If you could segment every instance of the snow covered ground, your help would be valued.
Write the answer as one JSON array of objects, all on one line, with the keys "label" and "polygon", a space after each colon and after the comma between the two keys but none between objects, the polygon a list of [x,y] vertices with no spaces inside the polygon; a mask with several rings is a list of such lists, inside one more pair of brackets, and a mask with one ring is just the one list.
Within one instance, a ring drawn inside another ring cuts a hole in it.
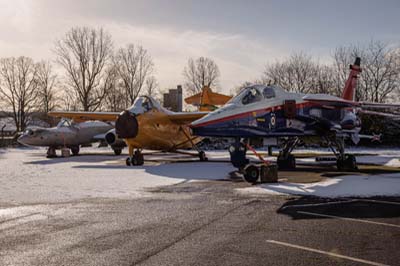
[{"label": "snow covered ground", "polygon": [[[229,172],[233,170],[229,163],[202,163],[198,162],[190,163],[158,164],[145,165],[141,167],[126,167],[125,162],[126,155],[115,157],[110,149],[89,149],[91,152],[96,151],[97,155],[83,155],[75,157],[49,159],[45,158],[45,149],[20,148],[22,149],[14,149],[0,150],[0,203],[34,203],[67,201],[84,198],[102,197],[113,198],[129,198],[146,196],[145,188],[150,188],[160,186],[171,185],[190,180],[213,179],[225,178]],[[82,148],[84,154],[88,149]]]},{"label": "snow covered ground", "polygon": [[[23,148],[16,149],[0,149],[0,204],[9,204],[62,202],[85,198],[125,198],[144,197],[148,195],[146,189],[196,180],[206,180],[227,179],[229,172],[235,170],[228,161],[230,155],[225,151],[215,151],[207,152],[208,156],[214,160],[225,161],[220,163],[210,162],[198,162],[158,163],[151,161],[140,167],[129,167],[125,166],[126,155],[114,156],[109,148],[84,148],[80,151],[84,154],[76,157],[49,159],[45,158],[45,149]],[[328,197],[349,196],[400,195],[400,174],[387,174],[383,175],[346,176],[327,179],[318,183],[308,184],[282,182],[275,184],[265,184],[238,189],[239,193],[296,194]],[[400,150],[379,150],[375,149],[371,153],[379,155],[375,156],[361,156],[356,159],[363,163],[372,163],[391,166],[400,167]],[[299,163],[316,164],[315,159],[298,159]],[[158,158],[153,154],[150,159]],[[360,154],[367,151],[359,150]],[[165,156],[157,156],[161,158],[165,158]]]}]

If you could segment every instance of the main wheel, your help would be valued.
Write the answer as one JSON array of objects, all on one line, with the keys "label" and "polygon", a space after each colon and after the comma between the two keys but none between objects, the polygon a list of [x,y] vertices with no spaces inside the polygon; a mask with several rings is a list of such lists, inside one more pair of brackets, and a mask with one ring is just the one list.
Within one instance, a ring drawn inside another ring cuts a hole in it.
[{"label": "main wheel", "polygon": [[244,168],[244,177],[245,181],[249,182],[250,183],[256,183],[259,177],[259,169],[257,166],[253,165],[250,164]]},{"label": "main wheel", "polygon": [[340,156],[337,161],[337,167],[339,171],[353,171],[357,170],[357,164],[356,159],[354,155],[348,154],[349,155]]},{"label": "main wheel", "polygon": [[208,161],[208,157],[207,159],[206,155],[204,151],[200,151],[199,153],[199,157],[200,161]]},{"label": "main wheel", "polygon": [[139,165],[139,166],[144,164],[144,158],[143,154],[139,151],[137,151],[139,150],[135,151],[134,158],[133,156],[135,163],[135,165]]},{"label": "main wheel", "polygon": [[116,149],[113,149],[115,155],[120,155],[122,153],[122,149],[114,148]]},{"label": "main wheel", "polygon": [[56,157],[56,152],[55,148],[49,147],[49,149],[47,151],[47,158],[56,158],[57,156]]},{"label": "main wheel", "polygon": [[129,156],[126,160],[126,164],[127,166],[131,166],[131,159]]},{"label": "main wheel", "polygon": [[80,150],[79,146],[74,146],[70,148],[71,151],[74,156],[78,155]]}]

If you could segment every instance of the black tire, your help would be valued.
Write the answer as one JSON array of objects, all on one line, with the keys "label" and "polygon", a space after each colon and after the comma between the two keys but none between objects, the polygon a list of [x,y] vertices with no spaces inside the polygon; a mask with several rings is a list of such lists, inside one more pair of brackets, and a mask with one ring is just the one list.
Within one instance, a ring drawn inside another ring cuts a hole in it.
[{"label": "black tire", "polygon": [[289,154],[287,158],[285,159],[281,157],[283,156],[278,156],[277,161],[278,169],[281,170],[292,170],[296,169],[296,161],[294,156],[290,154]]},{"label": "black tire", "polygon": [[208,161],[208,157],[207,159],[206,155],[204,151],[200,151],[199,153],[199,157],[200,161]]},{"label": "black tire", "polygon": [[355,156],[350,154],[351,155],[348,155],[340,156],[337,161],[337,169],[340,171],[355,171],[358,169],[357,165],[356,158]]},{"label": "black tire", "polygon": [[260,172],[258,167],[254,165],[249,165],[244,168],[244,177],[245,181],[253,184],[256,183],[259,177],[259,174]]},{"label": "black tire", "polygon": [[138,165],[140,166],[144,164],[144,158],[143,154],[139,151],[135,151],[135,156],[134,154],[135,162],[136,164],[134,165]]},{"label": "black tire", "polygon": [[56,153],[56,149],[54,148],[49,148],[47,152],[47,156],[45,157],[50,158],[55,158],[57,157]]},{"label": "black tire", "polygon": [[129,156],[126,160],[126,164],[127,166],[131,166],[131,159]]},{"label": "black tire", "polygon": [[296,169],[296,160],[294,156],[293,155],[289,155],[290,161],[289,159],[290,163],[289,165],[291,169]]},{"label": "black tire", "polygon": [[133,156],[131,159],[131,165],[134,166],[138,165],[138,161],[136,157],[137,156]]},{"label": "black tire", "polygon": [[346,159],[346,164],[349,169],[349,170],[354,171],[358,169],[356,159],[357,158],[353,155],[348,155]]},{"label": "black tire", "polygon": [[121,155],[122,151],[122,149],[113,149],[115,155]]},{"label": "black tire", "polygon": [[80,150],[79,146],[72,146],[74,147],[70,147],[70,149],[73,155],[76,156],[78,155]]}]

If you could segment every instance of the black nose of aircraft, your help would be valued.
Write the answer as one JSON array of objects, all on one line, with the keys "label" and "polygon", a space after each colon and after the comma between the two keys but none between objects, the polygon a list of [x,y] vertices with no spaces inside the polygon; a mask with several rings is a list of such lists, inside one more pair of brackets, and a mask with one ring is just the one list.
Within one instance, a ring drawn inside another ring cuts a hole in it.
[{"label": "black nose of aircraft", "polygon": [[121,113],[118,117],[116,121],[115,126],[116,134],[117,134],[119,138],[134,138],[137,136],[139,128],[138,122],[135,114],[133,114],[127,110]]}]

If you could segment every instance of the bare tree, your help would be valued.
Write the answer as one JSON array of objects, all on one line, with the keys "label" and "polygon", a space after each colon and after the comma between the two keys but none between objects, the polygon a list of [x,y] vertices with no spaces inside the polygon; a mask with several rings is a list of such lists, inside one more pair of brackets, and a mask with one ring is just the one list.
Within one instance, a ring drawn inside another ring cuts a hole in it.
[{"label": "bare tree", "polygon": [[[362,65],[365,66],[365,56],[360,48],[361,47],[353,46],[346,47],[342,46],[336,48],[333,54],[333,70],[332,68],[334,79],[334,85],[332,89],[332,93],[337,96],[341,96],[344,86],[349,74],[349,67],[354,61],[357,56],[362,57]],[[360,88],[362,82],[358,82],[356,92],[356,99],[360,99],[361,97],[360,95],[363,93]]]},{"label": "bare tree", "polygon": [[188,65],[184,68],[183,75],[185,79],[185,85],[189,92],[193,94],[200,92],[204,86],[213,87],[218,85],[218,80],[220,76],[220,72],[218,67],[216,63],[212,59],[205,57],[201,57],[195,60],[194,61],[191,57],[188,61]]},{"label": "bare tree", "polygon": [[105,84],[107,93],[103,103],[103,106],[106,111],[118,112],[123,110],[127,107],[126,104],[126,96],[124,92],[123,86],[121,84],[116,67],[113,65],[106,70]]},{"label": "bare tree", "polygon": [[315,88],[317,80],[318,72],[318,64],[313,61],[312,57],[301,52],[292,54],[289,59],[281,62],[277,62],[273,64],[267,65],[264,72],[262,76],[262,80],[271,80],[272,84],[276,84],[289,91],[299,92],[306,93],[312,92],[317,88]]},{"label": "bare tree", "polygon": [[38,63],[37,68],[38,93],[37,101],[37,105],[38,109],[45,113],[54,110],[57,106],[57,93],[56,89],[57,83],[57,75],[53,71],[52,66],[50,62],[46,62],[42,61],[43,62]]},{"label": "bare tree", "polygon": [[140,94],[146,81],[149,76],[153,73],[154,67],[153,61],[147,50],[140,46],[135,47],[132,43],[126,46],[126,47],[119,49],[114,57],[114,64],[122,81],[122,84],[125,90],[126,95],[129,100],[128,105],[131,105]]},{"label": "bare tree", "polygon": [[79,110],[79,102],[77,101],[78,97],[76,95],[76,91],[69,87],[67,87],[63,85],[61,85],[60,88],[61,88],[60,101],[59,101],[61,108],[67,111],[75,111]]},{"label": "bare tree", "polygon": [[111,36],[101,28],[97,30],[85,27],[76,27],[67,32],[63,39],[57,41],[55,47],[55,52],[57,56],[57,61],[64,69],[66,73],[66,77],[67,85],[75,91],[79,101],[84,111],[96,110],[101,104],[106,94],[103,78],[104,78],[104,70],[109,60],[112,53],[112,45]]},{"label": "bare tree", "polygon": [[158,87],[159,85],[156,78],[153,75],[146,80],[146,95],[151,97],[155,98],[158,96],[159,90],[158,92],[159,87]]},{"label": "bare tree", "polygon": [[334,72],[333,67],[326,65],[315,64],[315,76],[313,79],[312,93],[334,94],[335,96],[335,89],[334,91],[335,83]]},{"label": "bare tree", "polygon": [[3,100],[12,110],[13,118],[18,132],[26,128],[29,114],[34,106],[38,93],[37,71],[38,67],[31,58],[25,57],[19,57],[17,58],[6,58],[0,59],[0,94]]}]

